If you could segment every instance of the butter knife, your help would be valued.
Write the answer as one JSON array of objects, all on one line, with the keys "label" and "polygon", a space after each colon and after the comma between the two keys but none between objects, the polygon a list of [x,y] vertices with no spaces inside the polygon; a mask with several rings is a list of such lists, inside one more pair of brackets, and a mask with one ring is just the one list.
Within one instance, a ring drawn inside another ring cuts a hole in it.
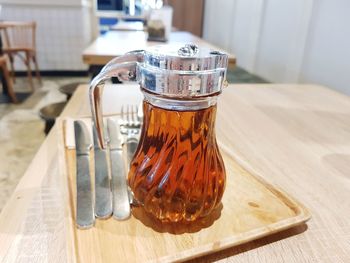
[{"label": "butter knife", "polygon": [[123,158],[123,154],[121,136],[118,124],[112,119],[108,119],[107,122],[110,142],[109,140],[111,168],[112,190],[113,200],[113,217],[119,220],[124,220],[130,217],[130,206],[128,193],[128,189],[126,179],[126,171],[124,162]]},{"label": "butter knife", "polygon": [[76,168],[77,172],[76,183],[77,190],[76,215],[76,223],[78,228],[84,229],[89,228],[93,226],[95,221],[95,216],[93,210],[93,203],[90,172],[89,166],[89,162],[90,150],[92,145],[88,130],[84,122],[80,121],[74,121],[75,142],[76,148]]},{"label": "butter knife", "polygon": [[93,132],[94,149],[95,173],[95,214],[97,218],[105,219],[112,215],[112,202],[110,181],[109,177],[108,168],[108,164],[107,160],[106,151],[101,149],[98,144],[97,133],[95,126],[92,126]]}]

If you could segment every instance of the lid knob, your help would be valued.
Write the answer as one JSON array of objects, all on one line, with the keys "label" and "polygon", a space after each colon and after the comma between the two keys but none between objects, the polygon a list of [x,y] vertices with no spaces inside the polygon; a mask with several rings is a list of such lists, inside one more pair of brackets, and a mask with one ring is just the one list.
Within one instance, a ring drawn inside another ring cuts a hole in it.
[{"label": "lid knob", "polygon": [[178,55],[183,56],[189,56],[187,57],[193,56],[198,53],[199,48],[198,47],[197,45],[193,44],[186,44],[185,46],[180,48],[178,51]]}]

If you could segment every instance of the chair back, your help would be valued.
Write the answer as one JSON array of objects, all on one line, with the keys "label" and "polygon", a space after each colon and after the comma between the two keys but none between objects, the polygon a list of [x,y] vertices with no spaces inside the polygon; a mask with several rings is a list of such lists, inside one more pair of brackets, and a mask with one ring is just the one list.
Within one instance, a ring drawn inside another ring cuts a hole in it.
[{"label": "chair back", "polygon": [[0,25],[3,43],[4,50],[8,49],[13,50],[35,50],[36,43],[35,39],[36,29],[36,22],[32,21],[33,22],[1,22]]}]

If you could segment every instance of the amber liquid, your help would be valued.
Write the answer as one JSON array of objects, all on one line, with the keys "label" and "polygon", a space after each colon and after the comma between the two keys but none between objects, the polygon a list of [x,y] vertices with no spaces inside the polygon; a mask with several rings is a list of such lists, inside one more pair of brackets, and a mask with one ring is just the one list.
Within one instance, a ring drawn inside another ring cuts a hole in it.
[{"label": "amber liquid", "polygon": [[142,204],[146,212],[165,222],[192,221],[210,214],[220,202],[225,188],[225,168],[216,141],[214,125],[215,126],[216,106],[196,111],[173,111],[156,107],[147,102],[143,102],[144,122],[139,145],[132,162],[128,178],[129,184],[136,200]]}]

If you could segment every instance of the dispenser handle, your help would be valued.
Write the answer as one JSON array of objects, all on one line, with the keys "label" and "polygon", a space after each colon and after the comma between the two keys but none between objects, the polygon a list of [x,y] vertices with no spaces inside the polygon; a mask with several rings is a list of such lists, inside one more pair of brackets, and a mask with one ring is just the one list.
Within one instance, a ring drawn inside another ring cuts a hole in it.
[{"label": "dispenser handle", "polygon": [[144,58],[144,50],[137,50],[129,52],[122,56],[113,59],[104,66],[100,72],[91,82],[89,90],[89,95],[92,115],[93,121],[95,125],[97,133],[98,140],[100,148],[105,149],[106,147],[106,143],[104,135],[103,114],[101,100],[105,81],[113,77],[117,77],[120,81],[136,81],[137,77],[137,64],[143,62]]}]

